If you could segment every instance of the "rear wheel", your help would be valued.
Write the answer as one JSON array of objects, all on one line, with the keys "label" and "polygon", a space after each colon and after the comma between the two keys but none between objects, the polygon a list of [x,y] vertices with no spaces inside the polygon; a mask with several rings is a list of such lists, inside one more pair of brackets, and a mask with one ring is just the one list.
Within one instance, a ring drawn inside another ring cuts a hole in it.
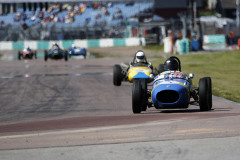
[{"label": "rear wheel", "polygon": [[199,80],[199,100],[200,110],[203,111],[209,111],[212,107],[212,93],[211,78],[209,77],[204,77]]},{"label": "rear wheel", "polygon": [[141,104],[142,106],[142,98],[141,100],[142,96],[142,91],[141,82],[138,80],[134,80],[133,84],[132,93],[132,109],[133,113],[141,113],[142,109]]},{"label": "rear wheel", "polygon": [[44,60],[47,61],[48,59],[48,54],[46,50],[44,52]]},{"label": "rear wheel", "polygon": [[21,52],[19,50],[18,55],[18,60],[21,60]]},{"label": "rear wheel", "polygon": [[120,86],[122,81],[122,71],[121,66],[116,64],[115,66],[114,64],[113,71],[113,84],[116,86]]},{"label": "rear wheel", "polygon": [[37,58],[37,52],[35,50],[34,54],[36,60]]}]

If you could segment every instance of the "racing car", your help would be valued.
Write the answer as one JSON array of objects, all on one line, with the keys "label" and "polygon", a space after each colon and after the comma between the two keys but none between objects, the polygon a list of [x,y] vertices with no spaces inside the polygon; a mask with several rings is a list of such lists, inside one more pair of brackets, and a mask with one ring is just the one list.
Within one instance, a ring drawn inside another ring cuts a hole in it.
[{"label": "racing car", "polygon": [[[143,101],[146,102],[148,100],[147,93],[148,87],[147,89],[147,84],[153,81],[154,75],[155,74],[152,70],[152,69],[149,65],[141,64],[135,64],[130,67],[130,69],[127,65],[121,64],[123,65],[114,65],[114,67],[113,82],[115,86],[120,86],[123,80],[124,81],[129,81],[127,82],[133,83],[133,87],[139,84],[141,85],[142,93],[141,98],[145,100]],[[144,103],[143,104],[141,107],[142,111],[146,111],[148,103]]]},{"label": "racing car", "polygon": [[62,59],[64,58],[66,62],[67,60],[68,62],[68,56],[67,51],[63,50],[59,48],[53,48],[47,51],[46,49],[44,52],[44,60],[47,61],[48,59],[48,58],[57,60]]},{"label": "racing car", "polygon": [[36,51],[32,51],[29,47],[24,49],[22,50],[24,51],[18,51],[18,58],[19,60],[24,59],[33,59],[33,56],[36,60],[37,58],[37,52]]},{"label": "racing car", "polygon": [[69,57],[76,56],[83,56],[85,60],[86,58],[87,52],[86,48],[83,48],[77,47],[73,44],[71,48],[68,49],[68,53]]},{"label": "racing car", "polygon": [[116,86],[121,86],[122,82],[123,81],[127,81],[131,83],[135,83],[133,82],[137,79],[142,79],[142,81],[144,81],[148,82],[148,83],[153,81],[153,77],[152,70],[149,66],[150,65],[140,64],[135,64],[130,67],[124,64],[118,65],[120,64],[115,64],[113,68],[113,84]]},{"label": "racing car", "polygon": [[190,73],[189,76],[181,72],[181,67],[180,60],[176,57],[173,56],[169,58],[175,59],[178,63],[178,70],[165,70],[155,77],[152,86],[152,90],[145,90],[144,86],[142,86],[141,80],[137,80],[133,85],[132,92],[132,109],[133,113],[139,113],[146,110],[145,106],[148,105],[148,107],[153,107],[153,106],[157,109],[169,109],[184,108],[188,108],[189,104],[198,104],[201,111],[208,111],[212,109],[212,86],[210,77],[206,77],[200,78],[198,88],[193,88],[192,83],[192,79],[194,78],[194,74]]},{"label": "racing car", "polygon": [[145,84],[144,85],[153,81],[154,74],[157,74],[156,69],[153,69],[151,62],[148,62],[146,58],[145,54],[142,50],[138,50],[135,54],[134,58],[133,59],[129,64],[129,66],[125,64],[120,64],[122,65],[116,64],[114,65],[113,70],[113,84],[116,86],[121,86],[122,81],[127,81],[131,83],[134,83],[135,80],[137,80],[141,79],[141,82]]}]

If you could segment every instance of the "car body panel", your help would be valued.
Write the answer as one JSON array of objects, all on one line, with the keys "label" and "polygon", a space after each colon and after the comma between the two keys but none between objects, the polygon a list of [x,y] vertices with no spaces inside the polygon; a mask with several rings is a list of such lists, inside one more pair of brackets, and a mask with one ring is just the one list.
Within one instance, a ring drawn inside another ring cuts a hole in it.
[{"label": "car body panel", "polygon": [[151,98],[154,105],[156,109],[162,109],[167,108],[165,109],[174,108],[187,108],[189,104],[190,100],[190,84],[186,75],[181,72],[167,71],[160,74],[160,75],[156,77],[153,84],[153,88],[151,92]]},{"label": "car body panel", "polygon": [[68,50],[68,54],[71,55],[76,56],[80,56],[81,55],[86,56],[86,52],[87,52],[85,48],[81,48],[77,47],[78,48],[69,48]]},{"label": "car body panel", "polygon": [[53,50],[49,50],[48,55],[49,58],[56,59],[60,59],[64,58],[64,54],[65,54],[63,50],[59,49],[51,49]]},{"label": "car body panel", "polygon": [[150,68],[147,66],[132,66],[128,71],[127,76],[128,74],[128,80],[129,82],[133,82],[134,79],[150,79],[150,75],[152,72],[151,68]]}]

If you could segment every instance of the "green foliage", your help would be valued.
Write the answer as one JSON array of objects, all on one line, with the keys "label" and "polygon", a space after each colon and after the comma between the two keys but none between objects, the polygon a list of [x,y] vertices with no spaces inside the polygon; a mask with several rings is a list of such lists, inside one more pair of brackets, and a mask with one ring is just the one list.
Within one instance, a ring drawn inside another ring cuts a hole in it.
[{"label": "green foliage", "polygon": [[[227,52],[213,53],[193,54],[190,54],[186,55],[178,56],[181,61],[182,67],[182,71],[187,74],[192,73],[196,74],[194,80],[193,78],[193,83],[195,87],[198,87],[198,83],[200,78],[205,77],[211,77],[212,81],[212,84],[213,94],[217,96],[231,100],[236,102],[240,102],[240,87],[239,83],[240,77],[240,51],[231,51]],[[158,66],[159,63],[164,63],[164,59],[160,59],[153,62],[153,66]]]}]

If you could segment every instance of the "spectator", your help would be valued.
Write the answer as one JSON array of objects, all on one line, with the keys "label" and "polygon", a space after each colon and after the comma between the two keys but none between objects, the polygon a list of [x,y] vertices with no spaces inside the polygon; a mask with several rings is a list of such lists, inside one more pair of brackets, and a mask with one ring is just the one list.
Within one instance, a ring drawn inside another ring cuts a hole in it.
[{"label": "spectator", "polygon": [[41,10],[38,14],[38,18],[42,20],[43,20],[44,16],[44,12],[42,11]]},{"label": "spectator", "polygon": [[103,15],[108,16],[111,14],[107,11],[106,7],[102,7],[101,12],[102,10]]},{"label": "spectator", "polygon": [[22,13],[18,12],[15,14],[14,21],[17,22],[21,20],[21,14]]},{"label": "spectator", "polygon": [[229,42],[229,46],[232,46],[234,43],[234,32],[232,31],[231,30],[228,36]]},{"label": "spectator", "polygon": [[98,9],[98,2],[94,2],[93,5],[93,9],[96,9],[94,10]]},{"label": "spectator", "polygon": [[116,8],[115,13],[113,15],[113,19],[112,17],[113,20],[118,19],[123,19],[122,12],[119,8]]},{"label": "spectator", "polygon": [[2,20],[0,23],[0,28],[4,27],[5,25],[4,21]]},{"label": "spectator", "polygon": [[24,22],[22,25],[22,27],[24,30],[28,29],[28,25]]}]

